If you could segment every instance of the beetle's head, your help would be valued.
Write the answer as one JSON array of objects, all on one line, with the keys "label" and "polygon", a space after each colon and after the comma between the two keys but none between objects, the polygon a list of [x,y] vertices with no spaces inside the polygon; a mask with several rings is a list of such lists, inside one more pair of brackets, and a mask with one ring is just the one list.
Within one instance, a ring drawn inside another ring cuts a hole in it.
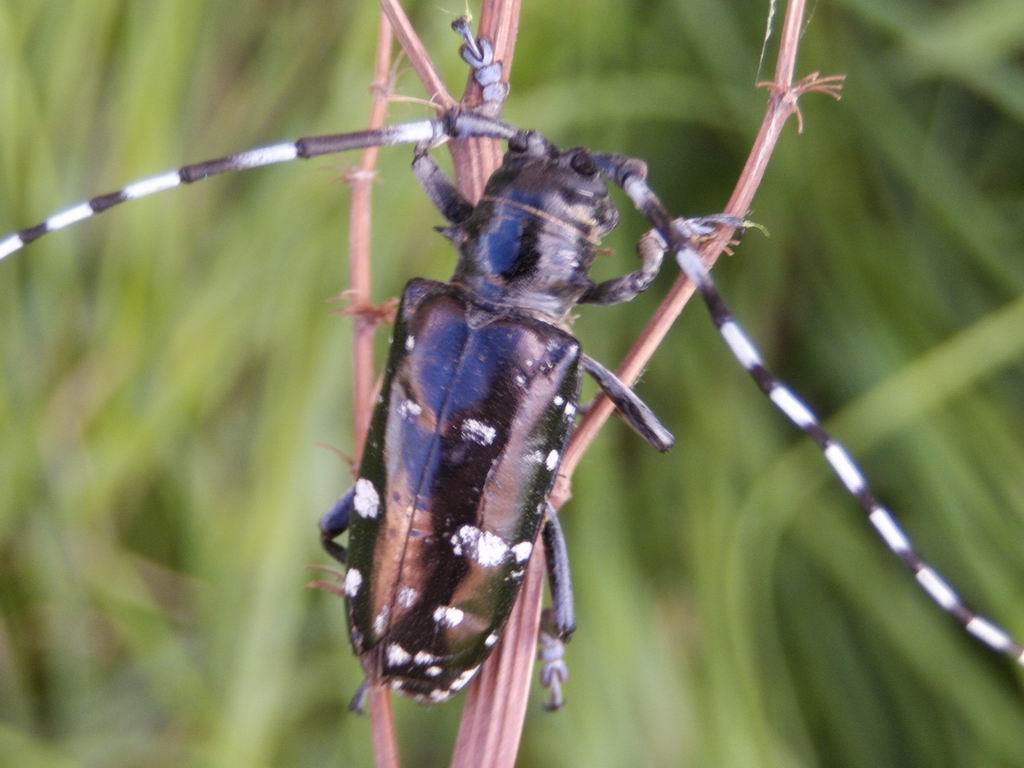
[{"label": "beetle's head", "polygon": [[618,211],[609,196],[607,184],[586,148],[576,148],[560,152],[537,132],[521,132],[509,140],[509,148],[499,169],[488,180],[484,194],[468,220],[456,228],[454,237],[461,251],[454,279],[487,300],[539,311],[556,318],[563,317],[592,283],[587,275],[601,240],[618,223]]}]

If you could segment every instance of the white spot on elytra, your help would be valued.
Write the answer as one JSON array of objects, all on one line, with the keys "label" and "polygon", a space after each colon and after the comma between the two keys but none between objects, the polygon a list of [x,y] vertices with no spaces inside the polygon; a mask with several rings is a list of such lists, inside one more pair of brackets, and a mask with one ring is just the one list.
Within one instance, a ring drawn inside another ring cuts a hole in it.
[{"label": "white spot on elytra", "polygon": [[554,470],[559,458],[559,454],[557,450],[552,450],[547,456],[545,460],[545,467],[550,471]]},{"label": "white spot on elytra", "polygon": [[516,374],[515,379],[516,384],[520,386],[524,386],[527,381],[525,377],[520,374]]},{"label": "white spot on elytra", "polygon": [[553,401],[555,406],[558,407],[562,406],[564,402],[564,399],[560,396],[555,396],[554,400]]},{"label": "white spot on elytra", "polygon": [[482,565],[486,567],[497,565],[503,560],[509,548],[507,543],[498,536],[470,525],[464,525],[450,538],[454,554],[460,557],[464,554],[469,557],[473,557]]},{"label": "white spot on elytra", "polygon": [[353,504],[357,514],[364,518],[376,518],[379,508],[379,496],[373,484],[368,480],[361,478],[356,481],[355,488],[355,494]]},{"label": "white spot on elytra", "polygon": [[566,404],[564,411],[565,418],[570,420],[574,417],[576,410],[576,406],[570,402]]},{"label": "white spot on elytra", "polygon": [[415,345],[415,339],[413,335],[410,335],[406,337],[404,346],[405,350],[410,352],[414,349]]},{"label": "white spot on elytra", "polygon": [[355,597],[362,583],[362,575],[357,569],[351,568],[346,573],[344,584],[344,590],[347,596],[351,597]]},{"label": "white spot on elytra", "polygon": [[396,666],[404,664],[410,661],[411,655],[401,646],[397,644],[390,644],[387,648],[387,658],[389,665]]},{"label": "white spot on elytra", "polygon": [[374,632],[378,635],[382,635],[386,628],[390,613],[390,607],[386,605],[383,608],[374,619],[373,624]]},{"label": "white spot on elytra", "polygon": [[439,702],[447,700],[450,696],[449,692],[444,690],[436,689],[430,692],[430,700],[434,702]]},{"label": "white spot on elytra", "polygon": [[506,542],[497,535],[484,531],[477,544],[477,561],[482,565],[486,567],[497,565],[503,560],[508,550],[508,546]]},{"label": "white spot on elytra", "polygon": [[533,546],[531,542],[527,541],[522,541],[511,548],[517,563],[525,562],[530,556],[532,551]]},{"label": "white spot on elytra", "polygon": [[492,444],[496,436],[496,432],[495,428],[475,419],[469,418],[462,423],[461,432],[463,439],[471,441],[483,446]]},{"label": "white spot on elytra", "polygon": [[438,623],[448,627],[454,627],[460,624],[464,617],[464,612],[456,607],[450,606],[439,606],[433,613],[434,620]]},{"label": "white spot on elytra", "polygon": [[487,636],[484,642],[485,646],[489,648],[494,646],[498,640],[498,636],[496,633],[492,633]]},{"label": "white spot on elytra", "polygon": [[441,667],[437,666],[430,666],[425,670],[425,674],[430,677],[436,677],[440,675],[442,671]]},{"label": "white spot on elytra", "polygon": [[[463,556],[463,541],[459,533],[457,533],[452,535],[450,539],[453,549],[453,553],[457,556]],[[464,526],[465,530],[468,526]]]},{"label": "white spot on elytra", "polygon": [[411,587],[404,586],[399,589],[397,597],[397,602],[400,607],[405,608],[411,607],[415,602],[418,596],[417,590]]},{"label": "white spot on elytra", "polygon": [[450,687],[451,692],[460,690],[469,682],[479,669],[479,666],[467,670],[460,674],[452,683]]},{"label": "white spot on elytra", "polygon": [[405,399],[399,406],[398,410],[399,414],[402,418],[406,418],[419,416],[422,412],[422,408],[419,404],[409,399]]},{"label": "white spot on elytra", "polygon": [[429,652],[423,651],[418,651],[413,658],[414,664],[423,665],[430,664],[437,661],[437,657]]}]

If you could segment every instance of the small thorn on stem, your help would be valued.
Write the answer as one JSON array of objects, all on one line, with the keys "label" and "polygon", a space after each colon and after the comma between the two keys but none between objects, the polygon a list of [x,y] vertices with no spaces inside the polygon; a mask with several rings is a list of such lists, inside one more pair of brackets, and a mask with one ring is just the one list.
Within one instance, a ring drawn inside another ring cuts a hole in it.
[{"label": "small thorn on stem", "polygon": [[409,103],[421,105],[426,107],[432,109],[440,115],[445,112],[444,107],[435,101],[436,96],[432,96],[430,100],[417,97],[407,96],[399,94],[392,94],[387,97],[389,102],[396,103]]},{"label": "small thorn on stem", "polygon": [[377,176],[376,170],[366,170],[357,166],[349,169],[342,175],[341,180],[348,185],[353,185],[372,182]]},{"label": "small thorn on stem", "polygon": [[804,125],[802,112],[798,103],[799,98],[806,94],[813,93],[821,93],[829,96],[837,100],[841,100],[843,84],[846,78],[846,74],[834,75],[822,77],[819,72],[813,72],[794,84],[787,86],[782,86],[774,82],[763,81],[756,84],[758,88],[767,88],[783,107],[796,115],[798,133],[802,135]]},{"label": "small thorn on stem", "polygon": [[343,581],[345,577],[345,572],[334,567],[320,564],[309,564],[305,566],[305,570],[315,572],[328,574]]},{"label": "small thorn on stem", "polygon": [[349,305],[333,311],[338,315],[344,317],[352,317],[369,324],[375,327],[379,325],[389,325],[393,324],[399,302],[397,298],[390,298],[378,305],[368,304],[359,304],[351,303],[355,292],[351,290],[345,290],[333,297],[330,301]]},{"label": "small thorn on stem", "polygon": [[322,590],[333,594],[341,598],[347,597],[342,586],[325,580],[310,580],[305,585],[306,588],[312,590]]},{"label": "small thorn on stem", "polygon": [[350,470],[354,472],[356,465],[356,460],[348,454],[335,446],[324,442],[316,442],[314,446],[325,449],[333,454],[345,464]]}]

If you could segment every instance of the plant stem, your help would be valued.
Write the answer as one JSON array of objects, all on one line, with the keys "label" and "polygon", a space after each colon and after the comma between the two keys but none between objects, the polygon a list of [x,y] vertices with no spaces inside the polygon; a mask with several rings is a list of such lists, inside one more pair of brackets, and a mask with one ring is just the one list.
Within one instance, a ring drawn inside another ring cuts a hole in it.
[{"label": "plant stem", "polygon": [[[371,233],[372,187],[379,150],[375,147],[363,151],[358,167],[347,176],[351,189],[349,240],[349,288],[353,326],[353,429],[355,466],[360,461],[372,413],[372,396],[374,385],[373,344],[375,331],[379,321],[371,306]],[[374,759],[377,768],[395,768],[399,765],[395,728],[388,689],[372,687],[369,691],[369,707],[373,737]],[[388,19],[381,15],[375,61],[371,111],[368,128],[378,128],[384,124],[391,87],[389,78],[393,36]]]}]

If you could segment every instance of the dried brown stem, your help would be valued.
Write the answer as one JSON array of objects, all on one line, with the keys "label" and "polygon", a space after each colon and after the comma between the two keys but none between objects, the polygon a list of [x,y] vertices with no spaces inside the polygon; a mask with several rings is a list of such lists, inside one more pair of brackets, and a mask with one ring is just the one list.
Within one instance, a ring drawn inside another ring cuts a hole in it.
[{"label": "dried brown stem", "polygon": [[[801,0],[792,0],[788,4],[768,107],[748,158],[735,188],[725,208],[725,212],[743,218],[749,209],[786,121],[794,114],[799,114],[798,99],[804,92],[823,91],[836,95],[830,88],[836,81],[832,78],[821,79],[816,74],[794,85],[793,78],[805,3]],[[635,382],[674,322],[694,293],[694,284],[680,276],[616,371],[620,378],[629,384]],[[559,508],[568,498],[569,480],[586,450],[613,411],[611,402],[603,396],[598,398],[579,425],[567,449],[561,468],[561,478],[551,501]],[[733,231],[723,231],[700,248],[702,260],[710,268],[716,261],[730,241]]]},{"label": "dried brown stem", "polygon": [[448,91],[424,45],[416,33],[399,0],[380,0],[381,10],[387,18],[399,41],[403,50],[430,96],[431,100],[446,110],[454,107],[457,103]]},{"label": "dried brown stem", "polygon": [[[346,177],[351,187],[349,242],[349,296],[353,325],[353,429],[355,460],[353,466],[358,466],[372,414],[374,382],[373,351],[374,330],[379,323],[371,306],[371,226],[372,186],[379,148],[369,148],[362,153],[357,169]],[[394,723],[389,693],[386,689],[372,688],[369,692],[369,706],[373,736],[375,764],[378,768],[398,768],[398,757]],[[393,36],[389,21],[382,15],[379,31],[375,61],[372,104],[368,128],[378,128],[384,124],[391,85],[390,76]]]}]

